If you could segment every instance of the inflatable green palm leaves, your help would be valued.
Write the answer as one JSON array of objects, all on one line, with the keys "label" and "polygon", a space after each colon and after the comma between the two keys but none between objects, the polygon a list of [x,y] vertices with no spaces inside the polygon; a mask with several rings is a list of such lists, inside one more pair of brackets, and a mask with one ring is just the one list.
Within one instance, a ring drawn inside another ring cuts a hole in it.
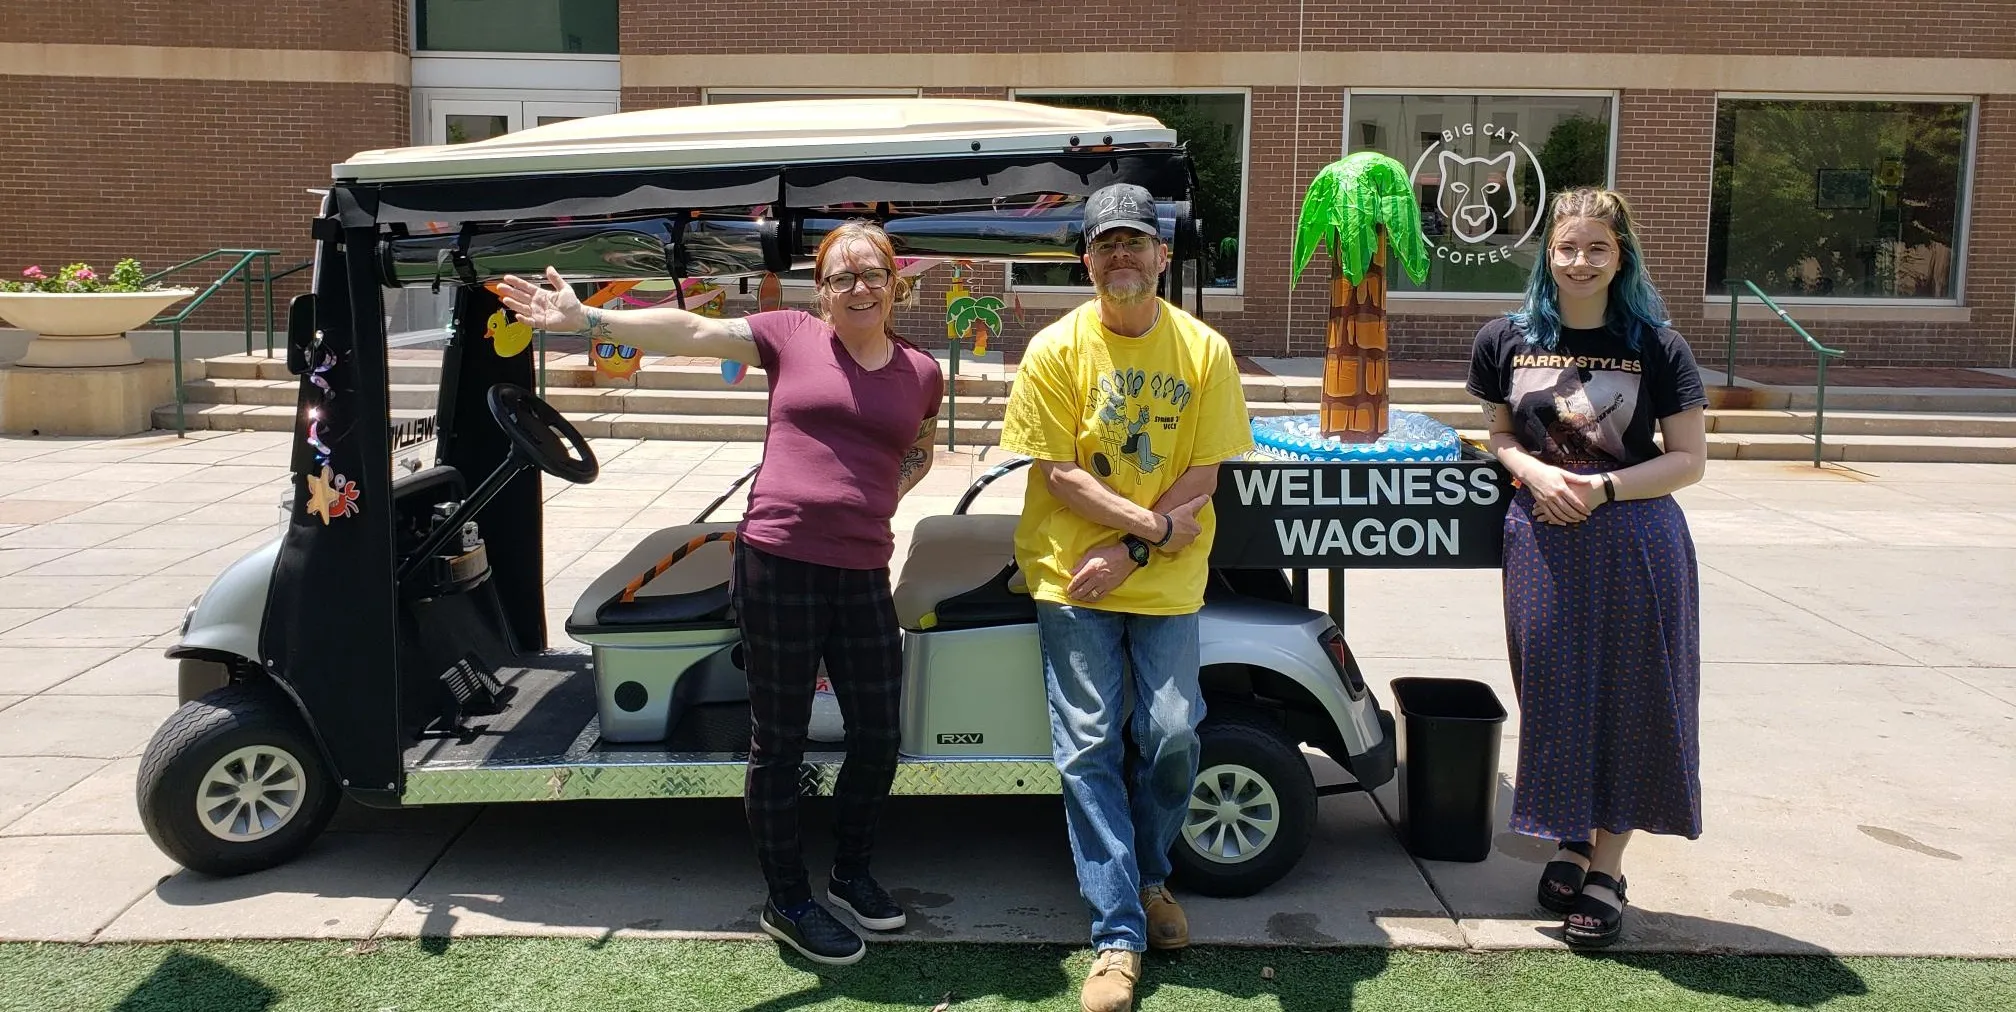
[{"label": "inflatable green palm leaves", "polygon": [[1296,231],[1292,257],[1291,289],[1316,249],[1327,240],[1345,278],[1353,285],[1359,284],[1379,242],[1379,226],[1384,226],[1391,251],[1417,286],[1425,281],[1430,266],[1426,240],[1422,232],[1420,210],[1404,167],[1392,157],[1362,150],[1323,168],[1307,190]]}]

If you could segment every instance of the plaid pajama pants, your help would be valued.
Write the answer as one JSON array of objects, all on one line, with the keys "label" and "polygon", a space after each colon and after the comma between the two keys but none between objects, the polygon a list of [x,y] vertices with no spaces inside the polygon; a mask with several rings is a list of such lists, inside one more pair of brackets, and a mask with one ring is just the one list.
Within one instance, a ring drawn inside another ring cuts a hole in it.
[{"label": "plaid pajama pants", "polygon": [[799,827],[800,775],[819,665],[823,658],[846,724],[846,758],[834,789],[836,848],[834,870],[845,879],[867,872],[876,823],[895,775],[900,740],[901,640],[887,570],[846,570],[770,555],[744,542],[736,545],[732,594],[742,631],[751,702],[752,735],[744,801],[760,864],[772,898],[782,909],[811,898]]}]

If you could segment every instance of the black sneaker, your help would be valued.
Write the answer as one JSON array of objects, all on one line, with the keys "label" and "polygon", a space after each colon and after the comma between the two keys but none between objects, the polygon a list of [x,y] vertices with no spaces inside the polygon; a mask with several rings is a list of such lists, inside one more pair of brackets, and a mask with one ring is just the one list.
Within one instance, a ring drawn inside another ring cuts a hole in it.
[{"label": "black sneaker", "polygon": [[809,960],[827,965],[848,965],[857,962],[865,955],[866,947],[860,937],[816,902],[808,902],[809,909],[794,922],[776,907],[774,901],[766,903],[759,920],[763,931],[794,949]]},{"label": "black sneaker", "polygon": [[828,899],[836,906],[847,911],[865,928],[877,931],[892,931],[904,927],[907,922],[906,912],[870,876],[863,874],[851,881],[832,878],[829,883]]}]

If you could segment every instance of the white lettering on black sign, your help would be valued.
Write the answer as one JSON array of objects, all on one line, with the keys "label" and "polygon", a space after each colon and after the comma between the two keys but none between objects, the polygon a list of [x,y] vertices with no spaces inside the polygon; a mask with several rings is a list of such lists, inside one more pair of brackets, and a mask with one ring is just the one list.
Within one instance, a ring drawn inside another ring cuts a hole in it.
[{"label": "white lettering on black sign", "polygon": [[1496,505],[1501,493],[1488,472],[1477,468],[1410,466],[1363,470],[1344,468],[1268,468],[1236,471],[1234,475],[1240,504],[1249,507],[1300,506],[1459,505],[1465,502],[1480,506]]},{"label": "white lettering on black sign", "polygon": [[1430,514],[1422,517],[1362,516],[1273,516],[1272,527],[1283,557],[1353,556],[1448,557],[1462,555],[1462,516],[1435,515],[1434,507],[1487,507],[1499,504],[1502,494],[1490,471],[1479,468],[1424,465],[1381,467],[1269,467],[1234,471],[1234,485],[1241,508],[1280,509],[1319,507],[1427,507]]}]

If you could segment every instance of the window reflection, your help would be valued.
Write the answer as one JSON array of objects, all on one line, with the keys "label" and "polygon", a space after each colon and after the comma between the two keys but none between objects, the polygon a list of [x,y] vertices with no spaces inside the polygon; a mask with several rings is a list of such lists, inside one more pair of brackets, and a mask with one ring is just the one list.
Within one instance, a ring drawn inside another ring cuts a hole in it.
[{"label": "window reflection", "polygon": [[1409,170],[1432,257],[1428,281],[1418,287],[1401,271],[1388,272],[1390,291],[1505,294],[1522,291],[1540,250],[1546,201],[1551,194],[1580,185],[1605,185],[1610,178],[1612,101],[1606,96],[1539,95],[1353,94],[1350,99],[1347,145],[1351,151],[1372,150],[1392,156]]},{"label": "window reflection", "polygon": [[1706,291],[1725,293],[1724,279],[1748,279],[1773,296],[1858,298],[1957,299],[1958,261],[1956,256],[1972,107],[1969,103],[1799,101],[1724,99],[1718,105]]}]

